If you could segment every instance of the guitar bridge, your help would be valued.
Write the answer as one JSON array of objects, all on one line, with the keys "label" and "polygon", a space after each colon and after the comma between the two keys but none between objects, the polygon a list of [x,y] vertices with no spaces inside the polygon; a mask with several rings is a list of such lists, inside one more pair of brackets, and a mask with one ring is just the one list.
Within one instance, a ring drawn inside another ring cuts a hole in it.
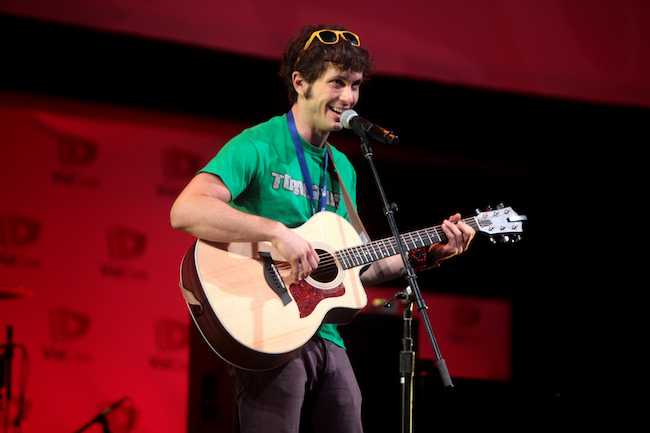
[{"label": "guitar bridge", "polygon": [[285,306],[292,302],[292,299],[277,269],[269,252],[258,252],[263,262],[264,277],[269,286],[279,297]]}]

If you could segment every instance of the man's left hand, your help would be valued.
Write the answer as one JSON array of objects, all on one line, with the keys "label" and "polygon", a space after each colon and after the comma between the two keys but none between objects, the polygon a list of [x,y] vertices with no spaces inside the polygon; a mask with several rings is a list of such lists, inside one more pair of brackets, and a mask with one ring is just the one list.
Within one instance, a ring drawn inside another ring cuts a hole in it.
[{"label": "man's left hand", "polygon": [[463,253],[467,250],[472,240],[476,233],[474,229],[461,220],[461,215],[457,213],[444,220],[441,226],[443,231],[448,239],[446,243],[433,244],[430,248],[429,253],[436,262],[442,261]]}]

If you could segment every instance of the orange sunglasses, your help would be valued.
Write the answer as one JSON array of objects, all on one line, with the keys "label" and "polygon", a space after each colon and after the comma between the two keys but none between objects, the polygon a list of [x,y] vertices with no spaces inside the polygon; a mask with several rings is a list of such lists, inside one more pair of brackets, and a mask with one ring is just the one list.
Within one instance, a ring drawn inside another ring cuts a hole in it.
[{"label": "orange sunglasses", "polygon": [[318,38],[321,43],[331,45],[336,44],[342,39],[348,41],[351,45],[356,46],[360,46],[360,39],[358,35],[352,32],[348,31],[335,30],[325,29],[320,29],[312,33],[310,37],[305,44],[303,51],[307,50],[311,44],[314,38]]}]

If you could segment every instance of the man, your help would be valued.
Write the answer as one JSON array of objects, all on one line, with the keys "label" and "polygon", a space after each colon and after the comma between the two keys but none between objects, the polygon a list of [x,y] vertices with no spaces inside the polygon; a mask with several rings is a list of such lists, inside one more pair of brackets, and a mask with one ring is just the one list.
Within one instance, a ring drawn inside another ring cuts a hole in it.
[{"label": "man", "polygon": [[[310,243],[288,228],[301,225],[318,211],[327,210],[350,219],[338,181],[339,174],[354,203],[356,196],[356,174],[347,157],[328,143],[329,133],[342,129],[340,114],[357,103],[361,85],[370,68],[369,53],[361,46],[360,37],[342,27],[318,25],[305,28],[287,47],[280,73],[287,84],[291,108],[289,112],[246,130],[228,142],[183,191],[174,203],[171,213],[171,225],[202,239],[223,242],[248,241],[269,241],[291,265],[294,278],[304,278],[318,267],[319,257]],[[304,429],[320,432],[361,432],[361,396],[341,338],[335,325],[325,324],[301,350],[300,355],[275,370],[264,372],[237,371],[237,404],[240,429],[245,432],[297,432]],[[442,228],[448,239],[448,243],[436,245],[413,256],[418,258],[417,269],[430,267],[467,249],[475,233],[457,214],[442,222]],[[374,262],[361,276],[363,283],[370,284],[400,276],[404,269],[400,255]],[[332,175],[327,165],[334,163],[338,175]]]}]

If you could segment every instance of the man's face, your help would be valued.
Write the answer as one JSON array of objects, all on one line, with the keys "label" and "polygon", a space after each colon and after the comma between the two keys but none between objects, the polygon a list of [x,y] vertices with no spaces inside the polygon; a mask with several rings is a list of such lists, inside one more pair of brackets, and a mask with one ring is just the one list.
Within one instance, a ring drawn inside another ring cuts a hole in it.
[{"label": "man's face", "polygon": [[355,106],[359,97],[359,90],[363,77],[363,72],[343,71],[331,64],[322,75],[314,82],[306,86],[303,103],[311,126],[320,131],[327,132],[343,129],[339,119],[342,112]]}]

